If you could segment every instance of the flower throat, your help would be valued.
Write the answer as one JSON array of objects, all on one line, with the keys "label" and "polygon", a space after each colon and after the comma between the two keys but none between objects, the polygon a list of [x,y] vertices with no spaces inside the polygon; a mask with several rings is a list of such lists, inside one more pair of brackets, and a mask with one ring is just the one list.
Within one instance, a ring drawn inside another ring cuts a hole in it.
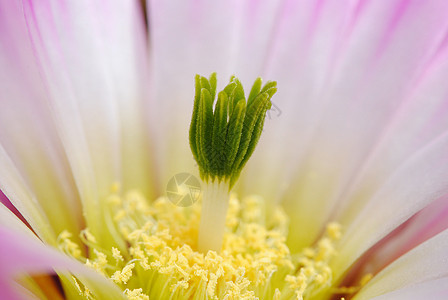
[{"label": "flower throat", "polygon": [[[267,110],[271,107],[271,98],[277,90],[275,82],[268,82],[263,87],[261,78],[256,79],[247,99],[239,79],[232,77],[229,84],[218,95],[214,106],[217,85],[216,74],[212,74],[209,79],[197,75],[195,79],[196,90],[190,132],[190,144],[193,155],[198,164],[201,179],[207,184],[201,200],[192,206],[184,208],[173,205],[165,196],[151,202],[137,191],[121,191],[118,184],[114,185],[103,207],[113,239],[106,247],[86,228],[79,235],[82,244],[77,243],[78,238],[67,231],[62,232],[58,239],[58,247],[67,254],[81,261],[113,281],[121,288],[125,297],[132,300],[145,299],[301,299],[318,295],[331,286],[333,276],[328,262],[335,253],[334,244],[340,236],[340,225],[332,223],[328,225],[325,233],[313,247],[305,248],[299,253],[291,254],[286,243],[289,223],[288,218],[280,207],[275,207],[267,219],[265,201],[260,196],[251,196],[239,199],[231,191],[243,168],[254,151],[261,135]],[[95,299],[95,296],[80,278],[71,277],[71,284],[84,299]]]}]

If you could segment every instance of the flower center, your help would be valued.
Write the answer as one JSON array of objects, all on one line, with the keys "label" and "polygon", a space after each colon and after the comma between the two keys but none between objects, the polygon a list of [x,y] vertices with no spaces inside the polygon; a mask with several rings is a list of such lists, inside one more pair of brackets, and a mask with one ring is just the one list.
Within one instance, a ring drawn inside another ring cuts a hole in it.
[{"label": "flower center", "polygon": [[[130,299],[223,299],[285,299],[311,297],[331,285],[332,273],[328,263],[334,253],[334,241],[340,237],[340,225],[332,223],[328,225],[325,235],[312,247],[308,248],[297,254],[291,254],[285,242],[288,230],[288,218],[279,206],[274,210],[271,217],[267,221],[263,198],[256,196],[246,197],[240,201],[235,195],[231,196],[225,223],[224,241],[221,252],[209,251],[205,253],[197,251],[197,239],[201,209],[198,203],[190,207],[184,208],[175,206],[167,199],[163,197],[150,204],[137,190],[122,194],[117,191],[108,197],[107,203],[115,227],[120,234],[116,239],[124,241],[109,249],[101,246],[87,228],[80,233],[80,237],[87,250],[84,254],[82,248],[71,240],[71,235],[65,231],[60,234],[58,241],[60,249],[109,278],[122,288],[124,294]],[[89,290],[73,277],[80,294],[87,299],[94,298]]]}]

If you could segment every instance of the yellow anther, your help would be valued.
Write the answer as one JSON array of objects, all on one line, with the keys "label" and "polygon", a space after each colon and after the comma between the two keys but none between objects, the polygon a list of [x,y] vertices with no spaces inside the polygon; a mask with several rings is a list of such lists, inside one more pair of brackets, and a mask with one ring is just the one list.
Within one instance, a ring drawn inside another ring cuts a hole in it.
[{"label": "yellow anther", "polygon": [[171,287],[171,291],[173,294],[179,289],[184,289],[184,290],[188,289],[189,286],[188,281],[184,280],[180,280],[182,281],[179,281]]},{"label": "yellow anther", "polygon": [[68,239],[72,237],[72,234],[66,230],[64,230],[60,233],[59,238],[62,239]]},{"label": "yellow anther", "polygon": [[141,288],[137,288],[139,289],[135,289],[131,290],[127,289],[124,291],[124,293],[127,297],[130,300],[149,300],[149,296],[143,294],[143,289]]},{"label": "yellow anther", "polygon": [[72,278],[72,279],[77,291],[78,291],[78,294],[82,297],[89,300],[94,298],[92,294],[88,288],[86,286],[82,287],[81,288],[81,284],[78,281],[73,275]]},{"label": "yellow anther", "polygon": [[89,242],[93,243],[97,243],[96,239],[93,234],[92,235],[89,229],[90,228],[85,228],[85,229],[81,231],[81,237],[85,237],[85,239]]},{"label": "yellow anther", "polygon": [[77,288],[79,294],[81,297],[84,293],[83,290],[80,285],[76,278],[73,276],[72,275],[72,279],[74,283],[76,288]]},{"label": "yellow anther", "polygon": [[65,230],[61,232],[57,239],[58,247],[58,248],[74,258],[80,258],[82,253],[81,252],[79,245],[70,240],[72,236],[72,234]]},{"label": "yellow anther", "polygon": [[111,277],[114,282],[119,284],[124,283],[122,284],[127,284],[132,275],[132,271],[135,266],[134,262],[130,264],[125,266],[122,271],[116,271]]},{"label": "yellow anther", "polygon": [[215,296],[215,292],[218,278],[220,278],[215,274],[211,274],[210,277],[210,279],[207,285],[207,292],[210,298]]},{"label": "yellow anther", "polygon": [[93,296],[89,289],[85,286],[84,289],[84,296],[88,299],[93,299]]},{"label": "yellow anther", "polygon": [[333,222],[334,223],[329,223],[327,226],[327,233],[330,238],[330,239],[335,240],[341,239],[340,238],[342,234],[341,225]]},{"label": "yellow anther", "polygon": [[97,257],[97,262],[103,266],[105,266],[107,263],[107,256],[103,253],[95,249],[94,248],[94,252]]},{"label": "yellow anther", "polygon": [[121,262],[124,261],[124,260],[119,250],[120,249],[118,249],[114,247],[112,247],[112,253],[113,257],[116,261],[117,263],[121,261]]},{"label": "yellow anther", "polygon": [[273,300],[280,300],[281,296],[281,291],[277,288],[276,288],[274,293]]}]

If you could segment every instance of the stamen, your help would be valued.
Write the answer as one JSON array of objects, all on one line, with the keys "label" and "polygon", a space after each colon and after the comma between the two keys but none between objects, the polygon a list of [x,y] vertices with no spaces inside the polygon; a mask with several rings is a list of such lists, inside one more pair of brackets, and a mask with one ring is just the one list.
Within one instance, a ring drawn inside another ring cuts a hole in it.
[{"label": "stamen", "polygon": [[143,293],[141,288],[137,289],[130,290],[128,289],[127,288],[124,292],[126,296],[127,296],[129,300],[149,300],[149,297]]},{"label": "stamen", "polygon": [[[335,254],[334,244],[341,234],[340,225],[333,223],[329,224],[325,235],[312,247],[304,249],[300,253],[292,255],[286,243],[288,231],[288,218],[279,206],[272,213],[272,218],[266,222],[264,200],[257,196],[248,197],[240,201],[233,195],[228,202],[228,211],[225,221],[224,237],[221,252],[209,251],[205,254],[198,251],[197,239],[201,209],[200,205],[184,208],[174,206],[167,198],[160,198],[149,206],[146,199],[134,191],[123,195],[113,194],[117,201],[111,201],[109,210],[118,214],[125,213],[116,224],[118,232],[122,232],[121,241],[128,246],[124,249],[120,249],[117,244],[109,249],[102,249],[102,245],[91,242],[99,238],[89,235],[89,229],[84,229],[80,235],[86,237],[82,240],[88,248],[88,258],[81,255],[78,259],[113,281],[122,288],[123,294],[129,299],[298,299],[313,297],[332,285],[332,271],[329,267],[330,261]],[[94,295],[85,287],[79,279],[73,278],[73,284],[85,299],[93,299]],[[66,251],[66,245],[72,243],[70,234],[63,232],[58,239],[60,248]]]},{"label": "stamen", "polygon": [[78,245],[70,240],[72,236],[72,234],[66,230],[63,230],[59,235],[57,239],[57,244],[60,249],[68,255],[73,257],[74,258],[80,258],[81,256],[81,251]]},{"label": "stamen", "polygon": [[134,262],[130,264],[125,266],[122,271],[117,271],[113,274],[111,278],[115,283],[120,284],[122,283],[125,284],[128,282],[132,275],[132,271],[135,266]]}]

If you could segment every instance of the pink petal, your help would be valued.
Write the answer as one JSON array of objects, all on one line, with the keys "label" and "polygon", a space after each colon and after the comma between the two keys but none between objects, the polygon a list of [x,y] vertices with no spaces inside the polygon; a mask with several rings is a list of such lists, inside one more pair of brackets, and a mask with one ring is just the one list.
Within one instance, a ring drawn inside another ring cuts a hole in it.
[{"label": "pink petal", "polygon": [[446,154],[448,150],[448,132],[447,132],[415,154],[386,179],[385,183],[381,186],[362,209],[353,219],[351,223],[346,225],[344,238],[340,240],[339,254],[335,259],[334,265],[340,274],[353,263],[360,255],[417,212],[445,193],[448,185],[448,158]]},{"label": "pink petal", "polygon": [[[34,199],[58,199],[58,201],[42,201],[39,205],[44,216],[56,230],[79,228],[80,206],[77,198],[77,194],[66,158],[50,115],[46,107],[43,88],[39,73],[35,65],[23,18],[18,1],[1,1],[0,6],[0,63],[1,67],[0,78],[0,90],[3,96],[0,105],[0,155],[2,162],[2,168],[0,174],[0,188],[8,195],[10,200],[19,210],[27,205],[22,201],[30,201],[26,197],[22,198],[14,197],[20,194],[32,194]],[[29,222],[31,217],[31,211],[20,211]],[[10,184],[12,177],[19,178],[20,184]],[[63,221],[56,219],[64,214]],[[14,175],[7,173],[14,168]],[[17,191],[21,184],[22,191]]]},{"label": "pink petal", "polygon": [[[148,139],[144,131],[142,101],[145,97],[144,86],[147,66],[145,62],[145,31],[138,1],[93,2],[89,1],[46,1],[3,2],[1,11],[7,12],[4,30],[2,37],[9,47],[0,53],[7,63],[4,76],[12,77],[3,88],[13,90],[7,101],[15,104],[6,103],[8,118],[0,118],[8,124],[10,119],[26,119],[31,115],[31,120],[18,126],[2,126],[11,129],[0,139],[14,163],[20,167],[19,171],[39,200],[59,199],[56,203],[63,203],[62,199],[70,199],[69,203],[74,203],[74,209],[63,208],[77,217],[81,216],[77,200],[81,199],[93,231],[99,230],[100,215],[99,202],[109,191],[112,184],[117,181],[122,182],[125,188],[140,188],[147,193],[150,187]],[[51,206],[55,201],[48,201],[44,211],[52,218]],[[54,175],[42,176],[42,172],[52,168],[59,169]],[[41,131],[32,129],[33,124],[40,124],[42,118],[45,125]],[[55,195],[48,194],[54,188],[62,187],[63,192]],[[43,147],[44,151],[35,151],[28,141]],[[29,81],[34,89],[22,89]],[[53,180],[49,182],[44,181],[47,176]],[[45,191],[34,191],[41,187]]]},{"label": "pink petal", "polygon": [[407,287],[391,292],[382,295],[372,299],[379,300],[388,300],[386,299],[395,300],[422,299],[443,300],[448,298],[448,278],[440,278],[442,279],[437,279]]},{"label": "pink petal", "polygon": [[[60,224],[56,226],[57,218],[53,219],[54,223],[50,222],[45,213],[43,208],[36,198],[36,196],[30,189],[23,177],[13,163],[0,144],[0,163],[2,167],[0,174],[0,184],[3,188],[3,192],[11,199],[14,205],[39,236],[40,238],[48,243],[53,244],[56,240],[57,234],[54,230],[60,226],[69,230],[74,228],[65,226],[70,226],[70,216],[67,211],[60,211],[58,217],[62,216]],[[51,226],[55,224],[55,228]],[[2,206],[5,210],[7,208]]]},{"label": "pink petal", "polygon": [[405,253],[422,243],[448,228],[448,207],[447,194],[435,201],[413,216],[381,240],[364,254],[350,271],[351,275],[356,275],[360,273],[376,273]]},{"label": "pink petal", "polygon": [[23,222],[11,211],[6,207],[2,204],[0,204],[0,225],[1,227],[10,229],[27,235],[31,238],[38,239],[34,232]]},{"label": "pink petal", "polygon": [[[375,146],[369,154],[348,186],[341,197],[352,200],[343,202],[339,201],[338,212],[346,210],[348,206],[352,206],[359,193],[371,193],[380,187],[390,173],[405,163],[407,159],[430,143],[439,136],[445,132],[448,125],[448,89],[444,83],[444,79],[448,74],[448,30],[444,35],[445,39],[441,41],[427,60],[419,78],[416,78],[414,87],[408,91],[405,100],[390,119],[388,125],[383,131]],[[343,218],[348,215],[343,213]]]},{"label": "pink petal", "polygon": [[405,232],[400,235],[399,241],[396,247],[397,255],[400,255],[414,247],[448,228],[448,194],[435,201],[411,218],[406,225]]},{"label": "pink petal", "polygon": [[14,281],[22,274],[45,274],[54,273],[55,269],[59,272],[65,273],[69,272],[76,276],[81,280],[99,297],[105,299],[124,299],[122,292],[106,278],[76,261],[67,257],[61,253],[43,244],[39,241],[35,239],[31,239],[21,233],[0,227],[0,264],[2,267],[0,270],[0,285],[2,288],[2,296],[8,295],[7,299],[23,299],[20,295],[20,291],[17,291]]},{"label": "pink petal", "polygon": [[[296,161],[300,164],[291,167],[297,170],[292,182],[282,175],[283,150],[272,151],[271,162],[277,157],[278,173],[264,172],[268,180],[280,178],[277,186],[285,186],[287,210],[297,212],[294,216],[292,226],[296,228],[311,228],[311,230],[294,230],[290,240],[296,250],[314,241],[328,219],[336,219],[348,224],[366,204],[387,177],[416,152],[430,143],[446,130],[446,122],[433,123],[433,129],[425,131],[426,123],[435,119],[435,111],[447,104],[448,87],[441,83],[448,74],[446,59],[440,59],[448,54],[448,49],[442,47],[448,27],[447,2],[436,0],[423,3],[408,1],[361,1],[358,5],[346,6],[353,11],[343,23],[333,25],[340,29],[334,33],[336,41],[330,46],[320,51],[335,50],[329,54],[333,59],[321,65],[314,64],[297,72],[311,82],[295,84],[307,91],[290,98],[296,100],[283,110],[292,114],[297,121],[289,123],[288,141],[269,143],[272,148],[287,144],[291,152],[299,147]],[[313,62],[314,52],[320,53],[319,47],[303,59]],[[284,29],[292,40],[294,27]],[[320,81],[313,76],[317,72],[326,73]],[[406,111],[401,118],[399,128],[396,120],[402,111]],[[377,145],[383,142],[381,151],[375,152]],[[321,19],[327,26],[331,26],[329,19]],[[278,56],[279,60],[287,61],[286,56]],[[303,101],[312,102],[303,108]],[[289,85],[294,86],[294,76]],[[390,131],[387,141],[384,135]],[[427,110],[421,115],[423,106]]]},{"label": "pink petal", "polygon": [[[363,288],[357,296],[361,299],[371,299],[371,298],[396,291],[396,295],[400,297],[400,293],[408,294],[412,291],[422,294],[425,290],[429,293],[426,294],[429,299],[439,299],[443,295],[447,296],[446,282],[448,274],[448,254],[446,250],[448,246],[448,231],[445,231],[412,250],[398,259],[378,274]],[[436,298],[432,298],[431,295],[437,296]],[[410,298],[420,298],[414,296]]]},{"label": "pink petal", "polygon": [[15,215],[23,222],[25,223],[26,221],[20,213],[9,200],[0,189],[0,203],[1,203],[9,210]]}]

